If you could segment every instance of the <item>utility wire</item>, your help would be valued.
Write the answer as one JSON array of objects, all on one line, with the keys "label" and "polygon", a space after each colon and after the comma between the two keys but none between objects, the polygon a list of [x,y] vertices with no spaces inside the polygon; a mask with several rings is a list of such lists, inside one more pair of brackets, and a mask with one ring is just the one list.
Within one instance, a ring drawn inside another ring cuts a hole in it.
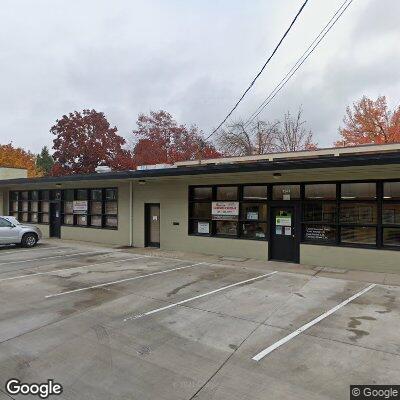
[{"label": "utility wire", "polygon": [[280,46],[286,37],[309,0],[305,0],[294,18],[291,22],[289,26],[269,57],[255,77],[239,99],[224,119],[213,131],[205,140],[207,141],[212,135],[216,133],[219,129],[227,120],[232,114],[246,95],[252,87],[256,81],[262,73],[277,51]]},{"label": "utility wire", "polygon": [[267,97],[253,113],[245,123],[245,128],[265,109],[301,66],[308,58],[319,44],[340,18],[354,0],[345,0],[339,8],[334,14],[329,21],[324,27],[314,40],[290,70],[274,89],[271,91]]}]

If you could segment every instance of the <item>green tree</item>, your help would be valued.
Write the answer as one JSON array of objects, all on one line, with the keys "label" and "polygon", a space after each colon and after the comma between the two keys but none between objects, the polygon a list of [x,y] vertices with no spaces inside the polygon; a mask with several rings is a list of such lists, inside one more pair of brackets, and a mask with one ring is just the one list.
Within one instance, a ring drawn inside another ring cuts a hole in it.
[{"label": "green tree", "polygon": [[44,146],[41,151],[40,154],[37,155],[36,160],[36,167],[43,172],[44,175],[49,175],[52,169],[54,162],[53,158],[50,154],[48,149],[47,146]]}]

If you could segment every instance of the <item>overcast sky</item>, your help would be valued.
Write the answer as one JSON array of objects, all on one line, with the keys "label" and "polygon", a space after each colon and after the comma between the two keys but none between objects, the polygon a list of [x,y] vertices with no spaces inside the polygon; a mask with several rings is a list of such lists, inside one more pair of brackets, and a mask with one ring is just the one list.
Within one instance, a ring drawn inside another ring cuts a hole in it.
[{"label": "overcast sky", "polygon": [[[105,113],[111,124],[117,126],[121,135],[128,138],[139,113],[160,109],[168,110],[179,122],[198,125],[206,134],[220,122],[258,71],[304,0],[149,0],[145,1],[121,0],[2,0],[0,12],[0,143],[10,142],[36,152],[44,145],[51,145],[52,139],[49,129],[59,117],[71,111],[92,108]],[[330,146],[336,138],[347,105],[364,95],[372,96],[387,95],[391,107],[400,103],[400,30],[399,26],[400,0],[354,0],[350,7],[314,53],[262,115],[263,119],[278,119],[288,110],[295,112],[302,103],[305,118],[320,146]],[[310,0],[284,44],[234,115],[235,119],[248,117],[298,58],[344,0]]]}]

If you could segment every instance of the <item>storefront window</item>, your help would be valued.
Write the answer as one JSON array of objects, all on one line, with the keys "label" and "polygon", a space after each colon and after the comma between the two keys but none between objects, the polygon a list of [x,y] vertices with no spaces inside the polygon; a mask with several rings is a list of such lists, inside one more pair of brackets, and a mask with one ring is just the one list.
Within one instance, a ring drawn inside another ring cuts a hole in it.
[{"label": "storefront window", "polygon": [[268,194],[267,186],[244,186],[243,189],[243,200],[267,200],[267,192]]},{"label": "storefront window", "polygon": [[225,187],[217,187],[217,199],[215,200],[225,200],[223,201],[237,200],[238,196],[238,188],[235,186],[229,186]]},{"label": "storefront window", "polygon": [[344,243],[359,244],[376,245],[376,227],[350,227],[346,226],[341,228],[341,241]]},{"label": "storefront window", "polygon": [[316,242],[326,243],[327,242],[335,242],[337,237],[337,230],[336,226],[323,225],[317,224],[303,224],[303,237],[305,241]]},{"label": "storefront window", "polygon": [[353,203],[355,202],[347,203],[342,202],[340,208],[340,222],[350,224],[376,224],[377,220],[377,207],[375,203]]},{"label": "storefront window", "polygon": [[400,182],[385,182],[384,185],[384,199],[396,200],[400,200]]},{"label": "storefront window", "polygon": [[267,223],[248,222],[244,222],[243,224],[242,222],[242,228],[241,237],[249,239],[265,239],[267,236]]},{"label": "storefront window", "polygon": [[273,200],[295,200],[300,199],[300,185],[275,185],[277,186],[273,186]]},{"label": "storefront window", "polygon": [[190,230],[193,234],[204,235],[211,235],[211,222],[209,221],[191,221],[190,226]]},{"label": "storefront window", "polygon": [[263,203],[242,203],[241,206],[241,219],[244,220],[267,221],[267,204]]},{"label": "storefront window", "polygon": [[191,190],[193,190],[192,192],[193,200],[211,200],[212,198],[212,187],[196,187]]},{"label": "storefront window", "polygon": [[211,219],[211,203],[192,203],[192,210],[191,214],[192,218],[201,219]]},{"label": "storefront window", "polygon": [[392,227],[388,228],[384,228],[383,231],[383,244],[386,246],[393,246],[400,247],[400,227]]},{"label": "storefront window", "polygon": [[237,236],[237,222],[235,221],[216,221],[216,231],[217,235],[236,236]]},{"label": "storefront window", "polygon": [[382,223],[385,224],[399,224],[400,226],[400,203],[385,203],[384,205],[383,203],[382,216]]},{"label": "storefront window", "polygon": [[328,202],[312,202],[310,203],[306,202],[303,207],[303,222],[319,222],[332,223],[336,223],[337,207],[336,203]]},{"label": "storefront window", "polygon": [[336,184],[308,184],[306,185],[305,186],[305,199],[314,200],[335,200],[336,198]]},{"label": "storefront window", "polygon": [[341,198],[344,200],[372,200],[376,198],[376,183],[345,183],[341,185]]}]

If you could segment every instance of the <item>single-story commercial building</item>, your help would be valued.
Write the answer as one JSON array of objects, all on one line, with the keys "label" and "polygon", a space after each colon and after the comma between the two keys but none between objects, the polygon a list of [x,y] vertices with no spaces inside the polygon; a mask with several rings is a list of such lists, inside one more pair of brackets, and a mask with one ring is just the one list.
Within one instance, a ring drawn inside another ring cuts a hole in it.
[{"label": "single-story commercial building", "polygon": [[3,214],[16,216],[21,222],[38,225],[46,236],[124,246],[158,246],[164,249],[309,264],[313,265],[375,270],[379,271],[382,266],[390,270],[400,269],[400,144],[387,144],[241,157],[182,162],[169,166],[144,167],[133,171],[116,171],[60,177],[5,179],[0,181],[0,192],[3,198]]}]

